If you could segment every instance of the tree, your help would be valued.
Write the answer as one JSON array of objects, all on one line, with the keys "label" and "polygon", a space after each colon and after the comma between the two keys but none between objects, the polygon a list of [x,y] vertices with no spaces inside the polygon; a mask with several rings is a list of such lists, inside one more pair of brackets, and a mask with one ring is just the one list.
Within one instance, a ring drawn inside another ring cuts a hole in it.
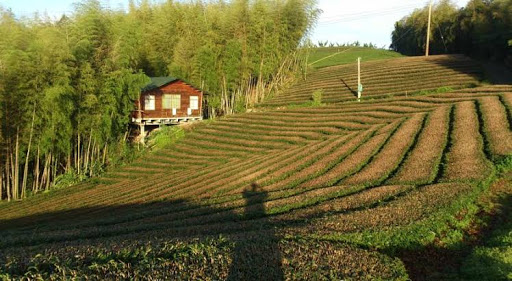
[{"label": "tree", "polygon": [[[435,54],[448,53],[463,53],[477,57],[501,60],[508,56],[512,50],[507,43],[512,37],[512,0],[470,0],[465,8],[459,9],[450,1],[445,0],[435,5],[433,10],[432,31],[431,53]],[[392,33],[392,40],[391,49],[407,55],[421,55],[424,51],[426,33],[427,6],[398,21],[395,25],[395,29]]]}]

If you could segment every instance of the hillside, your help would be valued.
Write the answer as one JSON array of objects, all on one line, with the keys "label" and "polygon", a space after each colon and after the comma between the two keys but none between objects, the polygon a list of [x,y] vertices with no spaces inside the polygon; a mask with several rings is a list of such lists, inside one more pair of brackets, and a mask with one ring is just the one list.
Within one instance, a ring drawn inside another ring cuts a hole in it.
[{"label": "hillside", "polygon": [[344,101],[354,98],[350,91],[340,86],[339,77],[346,74],[347,84],[353,85],[355,76],[349,72],[353,65],[320,69],[303,82],[265,104],[273,106],[306,102],[314,89],[324,88],[324,102],[336,103],[317,107],[269,108],[264,112],[244,113],[197,125],[185,138],[171,147],[159,150],[97,180],[0,206],[0,274],[40,276],[47,278],[68,275],[129,279],[142,274],[150,274],[153,278],[200,279],[315,279],[408,279],[409,264],[396,253],[419,249],[434,242],[449,245],[458,244],[460,232],[467,227],[478,209],[476,200],[496,176],[497,165],[512,154],[512,86],[489,86],[413,96],[398,95],[386,97],[390,93],[412,92],[448,86],[456,88],[478,82],[479,67],[473,61],[455,55],[428,58],[407,58],[365,63],[366,94],[382,98],[364,100],[358,103]]},{"label": "hillside", "polygon": [[308,56],[308,64],[312,67],[317,69],[332,66],[348,64],[352,64],[356,61],[358,57],[363,57],[365,61],[369,61],[387,59],[402,57],[400,53],[383,49],[379,49],[363,47],[319,47],[310,49]]},{"label": "hillside", "polygon": [[[366,62],[361,63],[361,82],[364,87],[362,98],[380,98],[390,96],[402,96],[416,94],[421,91],[429,91],[436,90],[442,87],[447,88],[465,88],[477,85],[482,78],[483,70],[479,63],[464,56],[458,55],[440,55],[442,56],[418,57],[408,57]],[[357,64],[352,64],[323,68],[314,72],[304,81],[299,82],[297,86],[263,103],[264,106],[280,106],[290,104],[302,104],[311,100],[312,93],[316,90],[323,90],[323,102],[332,103],[354,100],[357,95]]]}]

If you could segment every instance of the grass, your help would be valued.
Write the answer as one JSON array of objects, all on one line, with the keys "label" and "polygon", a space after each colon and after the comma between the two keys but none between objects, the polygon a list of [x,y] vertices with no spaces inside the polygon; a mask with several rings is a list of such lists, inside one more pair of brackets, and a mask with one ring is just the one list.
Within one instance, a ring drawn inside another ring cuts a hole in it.
[{"label": "grass", "polygon": [[151,134],[151,137],[148,142],[148,145],[152,147],[162,148],[166,148],[171,146],[185,137],[185,131],[182,127],[178,126],[163,126]]},{"label": "grass", "polygon": [[512,225],[509,221],[508,223],[502,226],[492,234],[492,242],[489,242],[482,246],[476,247],[464,263],[462,269],[463,275],[466,280],[512,280],[512,231],[511,233]]},{"label": "grass", "polygon": [[512,222],[510,218],[512,214],[512,157],[508,156],[500,161],[496,167],[502,179],[497,180],[491,187],[489,192],[484,195],[480,201],[480,210],[487,215],[478,222],[488,229],[481,234],[483,238],[477,246],[471,249],[469,254],[464,257],[460,274],[461,279],[470,280],[512,280]]},{"label": "grass", "polygon": [[359,47],[324,47],[322,48],[314,48],[310,50],[308,61],[311,67],[318,68],[316,69],[330,66],[348,64],[356,62],[358,57],[362,57],[364,61],[369,61],[387,59],[399,57],[403,56],[396,52],[382,49],[378,49]]}]

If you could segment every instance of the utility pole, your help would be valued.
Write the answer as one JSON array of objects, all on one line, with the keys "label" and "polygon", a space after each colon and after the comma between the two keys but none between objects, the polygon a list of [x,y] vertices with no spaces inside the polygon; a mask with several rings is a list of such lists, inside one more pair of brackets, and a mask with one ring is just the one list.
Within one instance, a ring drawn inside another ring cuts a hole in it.
[{"label": "utility pole", "polygon": [[361,61],[361,57],[358,57],[358,90],[357,95],[358,101],[360,101],[361,95],[363,88],[361,82],[361,74],[360,76],[361,69],[360,65]]},{"label": "utility pole", "polygon": [[429,50],[430,36],[431,22],[432,4],[432,0],[431,0],[429,6],[428,24],[427,31],[426,48],[426,52],[425,56],[429,57]]}]

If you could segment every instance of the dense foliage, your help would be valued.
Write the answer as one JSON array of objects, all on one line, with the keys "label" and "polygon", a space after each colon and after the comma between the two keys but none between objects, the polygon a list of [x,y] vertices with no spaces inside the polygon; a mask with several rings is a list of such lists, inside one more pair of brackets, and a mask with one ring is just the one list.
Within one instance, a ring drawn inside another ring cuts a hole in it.
[{"label": "dense foliage", "polygon": [[296,50],[315,20],[317,13],[314,0],[284,0],[266,1],[260,0],[214,1],[208,2],[196,1],[185,3],[169,1],[157,5],[145,0],[137,4],[131,0],[128,11],[107,9],[96,0],[85,0],[76,4],[73,13],[56,21],[36,15],[32,19],[18,18],[10,11],[0,7],[0,112],[1,126],[0,143],[4,149],[0,152],[0,199],[22,199],[29,193],[48,189],[56,181],[70,183],[80,178],[98,174],[110,160],[110,155],[120,155],[129,126],[130,113],[143,85],[149,81],[147,76],[175,76],[185,79],[209,92],[210,114],[231,113],[257,102],[285,82],[292,70],[299,66]]},{"label": "dense foliage", "polygon": [[213,1],[207,4],[199,1],[188,4],[169,1],[160,5],[151,5],[145,0],[138,7],[131,3],[129,14],[126,18],[138,33],[136,38],[138,42],[136,65],[151,76],[175,75],[197,85],[210,94],[208,101],[211,114],[228,114],[239,111],[261,100],[287,79],[287,70],[300,66],[297,48],[308,33],[318,14],[314,0],[278,0],[274,1],[255,0]]},{"label": "dense foliage", "polygon": [[[430,50],[431,54],[456,53],[463,53],[474,56],[502,60],[508,57],[509,61],[512,57],[512,46],[508,44],[512,37],[512,0],[470,0],[465,8],[458,9],[451,0],[443,0],[433,6],[432,17]],[[425,52],[428,15],[428,6],[415,11],[395,24],[395,29],[392,33],[392,49],[406,55],[419,55]]]}]

